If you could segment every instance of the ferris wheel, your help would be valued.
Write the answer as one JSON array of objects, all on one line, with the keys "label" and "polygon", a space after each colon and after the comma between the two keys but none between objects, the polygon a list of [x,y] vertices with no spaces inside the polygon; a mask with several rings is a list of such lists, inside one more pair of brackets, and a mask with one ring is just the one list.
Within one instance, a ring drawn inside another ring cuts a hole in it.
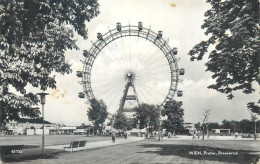
[{"label": "ferris wheel", "polygon": [[172,100],[176,94],[180,98],[184,92],[177,90],[178,84],[180,82],[179,75],[184,75],[185,71],[183,68],[179,69],[178,64],[179,58],[176,57],[177,53],[177,48],[172,48],[168,45],[169,39],[163,39],[163,31],[154,32],[149,28],[144,28],[142,22],[138,22],[138,25],[130,25],[122,26],[120,22],[116,24],[116,28],[108,30],[105,34],[97,33],[97,40],[92,42],[92,46],[88,51],[84,49],[83,54],[85,58],[82,71],[77,71],[77,76],[82,78],[81,83],[84,91],[79,93],[79,98],[87,98],[87,100],[94,98],[103,99],[111,112],[119,110],[122,110],[128,106],[135,106],[141,103],[157,104],[164,105],[166,101]]}]

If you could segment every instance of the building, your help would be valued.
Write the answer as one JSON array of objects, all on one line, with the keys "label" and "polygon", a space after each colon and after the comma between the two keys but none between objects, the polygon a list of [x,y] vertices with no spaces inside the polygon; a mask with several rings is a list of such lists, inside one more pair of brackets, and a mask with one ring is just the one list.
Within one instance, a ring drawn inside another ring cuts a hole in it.
[{"label": "building", "polygon": [[[41,118],[35,119],[26,119],[25,120],[24,118],[18,121],[16,121],[12,120],[7,122],[5,126],[6,126],[8,130],[8,134],[15,135],[42,135],[43,133],[43,131],[42,126],[43,128],[42,120]],[[44,123],[44,133],[45,135],[62,134],[66,135],[77,134],[87,134],[87,129],[82,127],[70,126],[63,125],[52,123],[48,121],[45,120]]]},{"label": "building", "polygon": [[[42,123],[42,119],[38,118],[39,119],[26,119],[24,118],[18,121],[10,120],[6,123],[6,127],[8,128],[8,134],[19,135],[26,135],[27,133],[27,129],[28,131],[28,134],[33,135],[35,134],[38,135],[42,134],[42,129],[43,125]],[[44,121],[45,125],[45,134],[49,135],[48,134],[55,129],[57,129],[57,125],[49,122],[48,121]]]},{"label": "building", "polygon": [[211,133],[212,131],[212,134],[227,135],[230,135],[230,129],[212,129]]},{"label": "building", "polygon": [[82,135],[87,134],[87,129],[77,129],[73,131],[73,134],[76,135]]},{"label": "building", "polygon": [[76,132],[77,127],[75,126],[67,126],[63,127],[59,127],[59,134],[74,134],[75,130]]},{"label": "building", "polygon": [[193,134],[197,132],[197,131],[193,123],[184,122],[183,125],[184,129],[188,129],[190,134]]},{"label": "building", "polygon": [[110,133],[115,129],[111,126],[105,126],[104,132],[105,131],[106,133]]}]

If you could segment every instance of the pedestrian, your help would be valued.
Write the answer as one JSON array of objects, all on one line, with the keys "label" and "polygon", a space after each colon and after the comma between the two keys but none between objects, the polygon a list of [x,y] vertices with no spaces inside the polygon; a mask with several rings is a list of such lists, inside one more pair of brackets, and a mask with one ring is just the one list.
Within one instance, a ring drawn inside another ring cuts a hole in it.
[{"label": "pedestrian", "polygon": [[195,139],[196,137],[196,133],[194,131],[193,136],[192,138]]},{"label": "pedestrian", "polygon": [[127,133],[125,131],[125,139],[127,139]]},{"label": "pedestrian", "polygon": [[171,132],[168,132],[168,138],[172,137],[171,136]]},{"label": "pedestrian", "polygon": [[116,135],[114,131],[112,133],[112,141],[114,144],[115,140]]},{"label": "pedestrian", "polygon": [[197,134],[197,138],[199,139],[200,138],[200,134],[198,132]]}]

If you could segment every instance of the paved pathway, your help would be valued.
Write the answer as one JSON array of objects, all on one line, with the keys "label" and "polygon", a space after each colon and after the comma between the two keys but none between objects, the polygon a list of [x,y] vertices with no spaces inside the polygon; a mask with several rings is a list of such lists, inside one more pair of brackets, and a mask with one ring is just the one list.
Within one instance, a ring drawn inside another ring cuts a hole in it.
[{"label": "paved pathway", "polygon": [[[206,137],[205,135],[204,140],[254,140],[254,138],[243,138],[240,136],[239,135],[236,139],[235,136],[210,136],[208,139],[207,136]],[[167,140],[202,140],[202,136],[201,135],[199,139],[197,137],[194,139],[191,137],[193,136],[176,135],[178,136],[171,136],[169,139],[166,135],[163,139]],[[257,140],[260,140],[260,138],[257,138]]]},{"label": "paved pathway", "polygon": [[[121,138],[116,138],[116,142],[114,143],[111,142],[113,141],[103,141],[87,143],[87,148],[85,149],[91,149],[96,148],[109,146],[114,145],[129,143],[139,141],[145,139],[141,137],[128,137],[127,139]],[[49,149],[64,150],[64,147],[69,147],[69,144],[64,144],[66,145],[59,145],[51,146],[47,146],[44,148]]]}]

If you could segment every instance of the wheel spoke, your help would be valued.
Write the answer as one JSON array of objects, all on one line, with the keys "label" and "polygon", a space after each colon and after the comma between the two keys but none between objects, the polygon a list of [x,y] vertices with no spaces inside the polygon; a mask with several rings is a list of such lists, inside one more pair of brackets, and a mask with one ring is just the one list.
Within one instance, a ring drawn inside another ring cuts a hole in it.
[{"label": "wheel spoke", "polygon": [[[177,70],[171,70],[169,62],[165,56],[165,50],[162,45],[163,41],[157,42],[156,38],[149,38],[149,37],[155,37],[154,32],[150,31],[154,35],[148,34],[148,29],[144,28],[142,36],[147,36],[148,38],[136,37],[137,35],[136,30],[134,26],[130,26],[130,31],[121,34],[126,35],[131,34],[131,36],[120,37],[117,32],[118,39],[113,38],[113,41],[106,40],[106,44],[100,44],[103,42],[98,42],[97,46],[103,46],[101,51],[94,51],[95,45],[91,48],[92,52],[98,52],[97,56],[91,68],[91,79],[86,80],[90,80],[93,92],[96,98],[104,100],[108,107],[108,111],[112,113],[119,109],[119,104],[126,86],[128,78],[127,74],[131,73],[137,96],[140,102],[155,104],[161,104],[167,95],[170,87],[172,86],[176,86],[178,80],[171,81],[171,72],[175,71],[178,74]],[[170,47],[165,41],[165,47]],[[86,66],[83,71],[87,72]],[[109,37],[111,39],[112,35],[105,37]],[[115,28],[112,32],[116,32]],[[160,45],[158,47],[154,45]],[[88,90],[84,91],[88,93]]]}]

